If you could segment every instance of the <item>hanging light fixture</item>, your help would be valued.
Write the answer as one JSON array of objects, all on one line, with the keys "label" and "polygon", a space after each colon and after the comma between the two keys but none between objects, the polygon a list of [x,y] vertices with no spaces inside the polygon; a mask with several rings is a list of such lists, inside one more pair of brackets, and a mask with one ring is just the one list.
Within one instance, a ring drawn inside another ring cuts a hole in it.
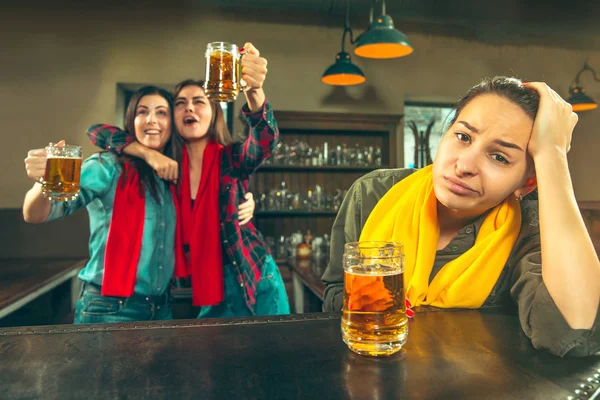
[{"label": "hanging light fixture", "polygon": [[586,71],[590,71],[593,75],[594,80],[600,82],[600,80],[597,75],[596,71],[588,65],[587,60],[583,67],[577,74],[574,82],[569,89],[570,98],[566,101],[572,105],[573,111],[578,112],[592,110],[598,107],[598,104],[590,97],[585,94],[585,89],[581,85],[579,81],[580,76],[582,72]]},{"label": "hanging light fixture", "polygon": [[386,14],[385,0],[382,0],[382,14],[373,22],[373,9],[371,8],[369,24],[369,28],[357,38],[357,44],[354,53],[361,57],[379,59],[385,59],[402,57],[412,53],[413,49],[405,35],[394,27],[393,19]]},{"label": "hanging light fixture", "polygon": [[345,86],[361,84],[367,80],[360,68],[353,64],[352,65],[350,54],[345,52],[345,39],[348,32],[350,33],[350,39],[352,44],[352,32],[349,21],[349,0],[346,3],[346,20],[342,37],[341,48],[341,52],[337,53],[335,63],[326,69],[322,76],[321,81],[326,84],[340,86]]}]

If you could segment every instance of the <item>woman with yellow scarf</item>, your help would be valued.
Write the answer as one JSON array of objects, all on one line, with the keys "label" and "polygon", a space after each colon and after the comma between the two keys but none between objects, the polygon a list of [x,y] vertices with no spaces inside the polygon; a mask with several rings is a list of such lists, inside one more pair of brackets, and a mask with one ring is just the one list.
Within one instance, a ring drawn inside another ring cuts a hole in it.
[{"label": "woman with yellow scarf", "polygon": [[[578,120],[570,105],[544,83],[523,83],[515,78],[496,77],[481,81],[455,104],[455,114],[440,144],[433,165],[418,170],[400,169],[375,171],[355,181],[343,202],[332,228],[330,263],[322,278],[327,287],[323,307],[325,311],[340,311],[343,303],[343,276],[342,257],[345,243],[366,240],[399,242],[404,245],[405,258],[404,269],[406,296],[413,306],[427,305],[443,308],[475,308],[516,302],[522,327],[534,346],[560,356],[583,356],[600,351],[597,314],[600,302],[600,263],[578,208],[568,168],[567,158],[573,130]],[[368,307],[379,301],[375,287],[368,291],[371,295],[357,300],[353,295],[353,308]]]}]

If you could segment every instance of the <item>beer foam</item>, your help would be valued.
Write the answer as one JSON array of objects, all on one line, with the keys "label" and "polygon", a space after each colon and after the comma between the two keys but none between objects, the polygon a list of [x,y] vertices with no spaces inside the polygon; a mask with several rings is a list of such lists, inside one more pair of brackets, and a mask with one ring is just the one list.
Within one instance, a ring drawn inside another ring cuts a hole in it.
[{"label": "beer foam", "polygon": [[76,160],[78,159],[82,159],[82,157],[76,157],[78,156],[73,157],[67,156],[55,156],[49,155],[48,154],[47,159],[72,159]]},{"label": "beer foam", "polygon": [[347,268],[344,271],[353,275],[362,276],[391,276],[401,274],[403,273],[403,267],[400,265],[383,265],[379,264],[371,265],[362,265],[358,264]]}]

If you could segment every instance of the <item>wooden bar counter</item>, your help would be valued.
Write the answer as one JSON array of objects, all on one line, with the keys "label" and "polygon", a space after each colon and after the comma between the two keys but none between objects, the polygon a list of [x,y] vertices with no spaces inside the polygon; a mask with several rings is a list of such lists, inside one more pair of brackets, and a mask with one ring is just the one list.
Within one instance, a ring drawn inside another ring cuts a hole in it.
[{"label": "wooden bar counter", "polygon": [[54,326],[0,329],[0,391],[2,399],[228,399],[544,399],[594,399],[600,386],[600,356],[562,359],[534,349],[521,331],[517,317],[505,309],[484,309],[473,311],[420,311],[410,323],[408,343],[400,353],[388,358],[375,359],[354,355],[341,340],[339,314],[320,313],[288,316],[214,320],[188,320],[123,324]]}]

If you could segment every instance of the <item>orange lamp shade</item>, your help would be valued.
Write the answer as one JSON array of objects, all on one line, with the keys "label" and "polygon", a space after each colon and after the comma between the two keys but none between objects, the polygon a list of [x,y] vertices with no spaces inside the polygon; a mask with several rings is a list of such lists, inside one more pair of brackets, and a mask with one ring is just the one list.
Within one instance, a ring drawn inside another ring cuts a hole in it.
[{"label": "orange lamp shade", "polygon": [[590,97],[585,94],[585,89],[578,86],[576,86],[569,89],[569,93],[572,95],[566,101],[572,105],[573,111],[578,112],[587,111],[592,110],[598,107],[598,104]]},{"label": "orange lamp shade", "polygon": [[345,86],[361,84],[367,80],[360,68],[353,64],[348,53],[342,51],[336,55],[336,62],[325,70],[322,76],[321,81],[326,84],[340,86]]},{"label": "orange lamp shade", "polygon": [[367,58],[381,59],[396,58],[408,55],[412,53],[413,49],[405,35],[401,32],[395,29],[392,18],[386,15],[383,15],[375,20],[371,25],[369,29],[358,38],[358,42],[354,51],[356,55]]}]

